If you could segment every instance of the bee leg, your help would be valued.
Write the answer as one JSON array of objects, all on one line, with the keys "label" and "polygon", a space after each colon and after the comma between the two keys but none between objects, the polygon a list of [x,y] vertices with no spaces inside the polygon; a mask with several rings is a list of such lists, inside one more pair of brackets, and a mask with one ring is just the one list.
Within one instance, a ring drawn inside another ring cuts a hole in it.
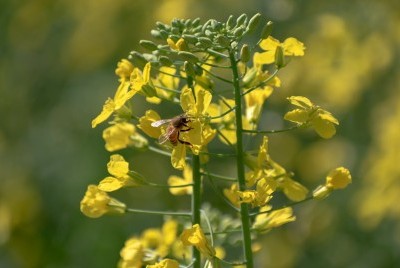
[{"label": "bee leg", "polygon": [[190,127],[186,129],[181,129],[180,132],[185,132],[189,131],[193,129],[194,128]]},{"label": "bee leg", "polygon": [[[190,147],[194,146],[192,144],[186,141],[180,139],[179,135],[179,131],[178,134],[177,140],[182,144],[189,145]],[[189,129],[185,130],[183,131],[186,131],[191,130]]]}]

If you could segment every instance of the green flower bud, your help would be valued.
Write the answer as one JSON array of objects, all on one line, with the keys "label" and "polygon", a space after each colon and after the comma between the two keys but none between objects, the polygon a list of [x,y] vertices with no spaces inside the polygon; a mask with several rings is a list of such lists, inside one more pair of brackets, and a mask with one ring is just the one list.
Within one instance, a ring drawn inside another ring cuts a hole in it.
[{"label": "green flower bud", "polygon": [[200,22],[200,18],[197,18],[193,20],[192,23],[192,27],[197,27],[198,26]]},{"label": "green flower bud", "polygon": [[275,53],[275,63],[277,68],[279,69],[285,66],[286,65],[285,60],[284,52],[283,51],[283,47],[281,46],[277,46]]},{"label": "green flower bud", "polygon": [[239,26],[241,27],[236,28],[234,32],[232,33],[237,37],[241,37],[243,35],[245,28],[244,26]]},{"label": "green flower bud", "polygon": [[236,22],[236,26],[239,27],[247,23],[247,15],[245,14],[243,14],[237,18]]},{"label": "green flower bud", "polygon": [[268,21],[264,27],[261,33],[261,39],[265,39],[269,37],[272,32],[273,27],[273,23],[272,21]]},{"label": "green flower bud", "polygon": [[250,49],[248,45],[246,44],[244,44],[241,49],[240,56],[240,61],[245,62],[243,63],[247,63],[250,59],[251,57],[250,53]]},{"label": "green flower bud", "polygon": [[171,66],[173,63],[168,57],[164,56],[160,56],[159,59],[159,63],[160,61],[161,65],[166,66]]},{"label": "green flower bud", "polygon": [[157,28],[160,29],[164,30],[167,29],[167,25],[159,21],[157,21],[156,24]]},{"label": "green flower bud", "polygon": [[261,15],[262,14],[258,13],[254,15],[250,20],[247,27],[246,32],[246,33],[250,33],[254,31],[258,25],[260,21],[261,17]]},{"label": "green flower bud", "polygon": [[233,28],[234,26],[234,19],[233,15],[230,15],[227,20],[226,25],[226,29],[229,30]]},{"label": "green flower bud", "polygon": [[230,46],[230,42],[229,38],[223,35],[218,35],[217,40],[219,44],[223,47],[228,47]]},{"label": "green flower bud", "polygon": [[147,40],[140,40],[139,43],[142,47],[148,50],[152,51],[157,50],[157,46],[154,42]]},{"label": "green flower bud", "polygon": [[146,65],[148,61],[147,61],[143,55],[136,51],[131,51],[129,57],[129,58],[132,62],[134,66],[136,66],[141,69]]},{"label": "green flower bud", "polygon": [[185,61],[184,64],[184,69],[187,74],[187,75],[192,77],[196,76],[195,70],[194,69],[193,64],[187,61]]},{"label": "green flower bud", "polygon": [[197,43],[198,39],[195,35],[193,35],[183,34],[182,36],[185,40],[186,41],[189,43],[193,44]]},{"label": "green flower bud", "polygon": [[155,29],[151,30],[151,32],[150,32],[153,37],[159,39],[163,39],[161,34],[159,30],[153,30]]},{"label": "green flower bud", "polygon": [[200,44],[204,47],[210,47],[214,44],[213,43],[209,38],[205,37],[199,37],[198,40]]},{"label": "green flower bud", "polygon": [[178,56],[182,59],[192,63],[197,63],[199,60],[196,55],[195,55],[192,53],[185,51],[179,51],[178,54]]}]

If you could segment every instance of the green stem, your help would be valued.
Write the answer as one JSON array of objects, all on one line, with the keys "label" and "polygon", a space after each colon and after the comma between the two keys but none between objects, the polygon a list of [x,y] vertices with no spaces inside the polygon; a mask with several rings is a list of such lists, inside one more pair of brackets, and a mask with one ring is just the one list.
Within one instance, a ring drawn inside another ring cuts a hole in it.
[{"label": "green stem", "polygon": [[[242,191],[246,190],[245,172],[244,165],[243,138],[242,125],[242,99],[240,87],[239,82],[239,75],[235,58],[234,51],[230,50],[229,52],[229,56],[232,68],[233,79],[233,83],[235,94],[235,102],[236,136],[237,140],[236,144],[237,158],[237,178],[239,186],[239,190]],[[253,257],[251,247],[252,243],[251,239],[250,224],[249,209],[248,204],[241,203],[240,212],[241,216],[243,237],[244,254],[247,266],[247,268],[251,268],[254,266],[253,261]]]},{"label": "green stem", "polygon": [[297,129],[301,127],[303,125],[297,125],[290,127],[291,128],[276,130],[251,130],[243,129],[243,132],[249,133],[264,134],[272,134],[276,133],[285,132]]},{"label": "green stem", "polygon": [[180,216],[191,217],[191,214],[188,212],[180,212],[162,211],[145,210],[139,209],[134,209],[128,208],[127,207],[126,212],[137,213],[148,214],[163,215]]},{"label": "green stem", "polygon": [[[199,224],[200,226],[201,217],[200,212],[201,214],[201,182],[200,163],[200,159],[199,155],[192,154],[192,174],[193,180],[192,203],[192,225]],[[200,268],[201,264],[201,256],[199,251],[194,246],[192,249],[194,262],[193,265],[194,268]],[[196,102],[196,98],[194,88],[194,82],[192,76],[187,76],[187,82],[188,86],[192,89],[193,95]]]},{"label": "green stem", "polygon": [[[192,205],[192,224],[200,224],[201,201],[201,184],[200,163],[200,159],[198,155],[194,155],[192,156],[193,178],[193,182]],[[195,262],[194,260],[193,267],[196,268],[200,268],[201,262],[200,263],[201,258],[200,253],[194,246],[193,248],[193,255]]]}]

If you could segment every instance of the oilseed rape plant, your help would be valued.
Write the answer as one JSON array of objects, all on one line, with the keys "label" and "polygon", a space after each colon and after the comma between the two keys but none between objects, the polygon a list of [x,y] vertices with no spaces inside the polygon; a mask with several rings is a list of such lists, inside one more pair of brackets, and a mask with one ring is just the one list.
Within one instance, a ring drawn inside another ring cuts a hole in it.
[{"label": "oilseed rape plant", "polygon": [[[304,44],[292,36],[281,42],[272,36],[272,22],[262,22],[261,14],[249,18],[244,14],[236,18],[231,15],[225,23],[211,19],[202,24],[200,19],[174,19],[171,24],[157,23],[151,34],[156,41],[142,40],[139,44],[148,52],[142,53],[133,50],[128,57],[119,61],[115,72],[119,79],[119,84],[113,97],[106,100],[100,114],[92,120],[92,128],[108,120],[109,126],[102,131],[106,150],[112,153],[107,168],[109,174],[95,185],[89,185],[80,205],[82,213],[91,218],[96,218],[111,214],[142,213],[162,215],[165,221],[160,228],[150,228],[127,239],[120,252],[119,267],[254,267],[254,251],[261,246],[254,239],[274,228],[296,220],[292,206],[308,200],[325,198],[335,190],[345,188],[351,181],[351,175],[345,167],[338,167],[328,173],[325,184],[318,186],[311,192],[295,179],[295,175],[273,160],[269,153],[269,135],[292,130],[310,128],[323,138],[328,139],[335,135],[338,121],[332,114],[303,96],[288,96],[288,100],[295,108],[282,116],[291,126],[285,129],[265,130],[259,128],[266,100],[282,85],[277,73],[295,58],[303,56],[305,52]],[[192,200],[185,211],[152,211],[136,208],[110,197],[112,192],[131,187],[156,187],[160,186],[135,170],[135,165],[127,161],[123,155],[116,153],[122,149],[134,150],[138,153],[147,151],[170,158],[171,168],[183,171],[181,176],[166,173],[165,184],[173,198],[188,194]],[[235,177],[216,172],[211,164],[221,159],[230,159],[235,170]],[[230,210],[225,214],[208,204],[211,194],[227,204]],[[141,115],[134,114],[136,103],[146,102],[149,108]],[[279,205],[274,200],[276,196],[284,197],[287,203]],[[210,184],[213,191],[204,192],[204,182]],[[176,114],[169,113],[175,110],[181,110]],[[253,44],[245,40],[256,40]]]}]

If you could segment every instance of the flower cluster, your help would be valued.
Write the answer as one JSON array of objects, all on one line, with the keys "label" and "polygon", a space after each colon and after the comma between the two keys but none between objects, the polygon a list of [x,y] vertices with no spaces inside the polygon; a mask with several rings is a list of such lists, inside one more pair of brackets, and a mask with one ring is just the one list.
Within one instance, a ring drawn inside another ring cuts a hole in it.
[{"label": "flower cluster", "polygon": [[[254,33],[261,21],[261,14],[249,18],[244,14],[235,19],[231,15],[226,22],[210,20],[201,25],[200,19],[174,20],[170,25],[158,22],[151,33],[158,43],[144,39],[139,43],[148,53],[132,51],[128,59],[122,59],[118,64],[115,72],[120,83],[113,98],[106,99],[100,114],[91,121],[93,128],[112,117],[103,133],[106,151],[113,152],[127,148],[141,152],[146,150],[168,156],[173,170],[182,170],[182,177],[172,174],[165,178],[166,183],[158,185],[131,168],[131,164],[120,154],[111,155],[107,168],[109,174],[96,185],[90,185],[81,203],[81,212],[90,217],[99,217],[108,213],[147,212],[132,209],[110,197],[106,193],[129,187],[159,186],[166,187],[173,196],[190,195],[192,199],[190,212],[165,212],[165,215],[190,216],[192,220],[179,223],[174,219],[169,218],[160,229],[147,229],[139,236],[134,236],[127,240],[121,252],[120,267],[179,267],[179,263],[194,263],[197,268],[202,258],[206,265],[219,267],[220,263],[233,264],[224,259],[221,248],[213,245],[225,243],[226,248],[235,245],[230,239],[219,239],[239,231],[243,234],[242,241],[245,254],[242,262],[249,267],[253,266],[251,230],[261,234],[297,219],[291,206],[273,207],[272,202],[277,192],[282,192],[289,204],[296,204],[312,198],[321,199],[334,190],[346,187],[352,181],[349,171],[344,168],[337,168],[328,175],[325,185],[321,186],[310,195],[308,189],[295,179],[295,174],[288,171],[271,157],[268,150],[269,134],[309,127],[313,128],[320,137],[333,138],[339,121],[331,114],[301,95],[287,98],[297,108],[286,113],[283,118],[295,124],[286,129],[276,130],[259,130],[259,124],[267,99],[282,85],[277,73],[289,64],[290,58],[304,56],[305,45],[292,36],[282,42],[271,36],[272,22],[265,23],[256,46],[242,42],[245,36]],[[240,221],[244,229],[232,225],[233,221],[224,221],[225,216],[213,217],[202,209],[203,182],[206,178],[217,195],[240,214]],[[227,159],[233,156],[236,175],[231,177],[214,170],[210,164],[221,158]],[[135,114],[135,102],[145,103],[146,111],[140,115]],[[214,235],[215,226],[222,226],[222,231]],[[251,141],[245,145],[243,139],[246,135]],[[178,237],[178,228],[186,227]],[[204,221],[207,225],[207,233],[203,232]],[[188,246],[194,247],[193,254],[188,250]],[[149,211],[153,214],[164,214],[160,212]]]}]

